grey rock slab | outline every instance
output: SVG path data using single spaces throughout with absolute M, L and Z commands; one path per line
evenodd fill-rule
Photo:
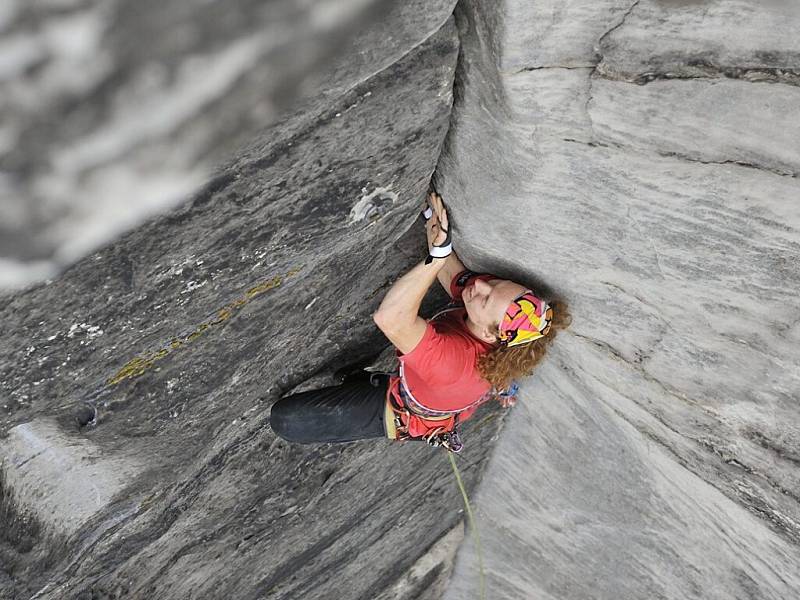
M 281 395 L 311 378 L 378 353 L 388 344 L 370 318 L 392 280 L 425 256 L 424 233 L 417 214 L 448 127 L 458 41 L 450 19 L 384 69 L 321 107 L 291 116 L 257 137 L 227 163 L 191 202 L 149 222 L 74 265 L 53 282 L 13 295 L 2 308 L 0 358 L 4 435 L 21 424 L 53 418 L 66 436 L 87 440 L 107 456 L 147 447 L 148 467 L 119 494 L 126 504 L 142 507 L 132 515 L 115 504 L 97 513 L 52 556 L 46 553 L 47 526 L 26 555 L 10 553 L 16 582 L 36 581 L 41 598 L 79 598 L 84 596 L 287 598 L 373 597 L 401 581 L 421 556 L 459 524 L 461 501 L 444 456 L 422 444 L 399 446 L 381 440 L 342 446 L 297 446 L 278 440 L 268 427 L 269 407 Z M 464 433 L 475 448 L 463 456 L 461 467 L 470 490 L 476 482 L 500 420 L 489 410 Z M 98 411 L 95 425 L 78 429 L 75 418 L 87 403 Z M 425 300 L 426 314 L 444 299 L 442 292 Z M 447 573 L 435 567 L 427 576 L 439 586 Z
M 725 162 L 740 163 L 789 175 L 797 175 L 800 156 L 800 87 L 745 82 L 728 79 L 715 80 L 661 81 L 642 86 L 597 79 L 592 82 L 591 99 L 587 106 L 594 130 L 596 140 L 613 144 L 623 144 L 646 151 L 678 155 L 702 162 Z
M 452 15 L 457 0 L 436 0 L 423 3 L 419 2 L 383 3 L 374 20 L 369 26 L 360 28 L 357 35 L 345 41 L 344 46 L 323 69 L 309 77 L 308 89 L 319 90 L 323 96 L 340 95 L 356 83 L 372 76 L 398 60 L 411 49 L 434 34 Z
M 589 143 L 594 139 L 593 125 L 588 109 L 592 84 L 590 77 L 593 67 L 581 69 L 546 69 L 522 72 L 504 77 L 503 81 L 507 94 L 507 103 L 514 116 L 514 123 L 518 127 L 508 132 L 524 143 L 526 153 L 538 153 L 547 142 L 559 143 L 568 140 Z
M 795 564 L 800 556 L 797 544 L 774 535 L 766 523 L 689 470 L 659 440 L 643 437 L 641 425 L 630 419 L 636 411 L 612 398 L 615 392 L 597 385 L 580 357 L 580 341 L 569 337 L 533 379 L 507 421 L 476 498 L 487 574 L 487 598 L 519 599 L 538 598 L 698 598 L 721 599 L 748 597 L 778 600 L 795 596 L 800 584 Z M 477 560 L 472 546 L 464 543 L 445 600 L 474 595 L 477 589 Z
M 447 584 L 457 550 L 464 541 L 465 537 L 463 524 L 461 522 L 432 546 L 408 571 L 404 577 L 399 580 L 389 589 L 374 600 L 397 600 L 403 598 L 415 598 L 419 600 L 433 600 L 441 597 Z
M 789 0 L 722 0 L 710 2 L 674 2 L 662 0 L 641 0 L 636 2 L 623 24 L 612 31 L 600 41 L 598 49 L 603 58 L 597 70 L 606 77 L 644 82 L 654 78 L 713 77 L 722 76 L 800 84 L 800 40 L 796 34 L 800 23 L 800 4 Z
M 517 257 L 497 264 L 511 273 L 523 273 L 526 260 L 534 263 L 538 252 L 546 253 L 550 270 L 564 273 L 556 290 L 569 298 L 577 317 L 573 330 L 616 360 L 627 361 L 637 372 L 625 384 L 642 394 L 650 385 L 668 390 L 670 426 L 687 425 L 686 435 L 707 445 L 712 457 L 718 453 L 769 479 L 768 491 L 789 533 L 796 535 L 797 508 L 795 495 L 798 430 L 791 396 L 799 384 L 795 325 L 800 316 L 793 292 L 800 283 L 796 227 L 785 229 L 785 223 L 798 223 L 797 206 L 789 201 L 800 193 L 796 179 L 731 165 L 715 166 L 579 144 L 562 143 L 559 155 L 555 144 L 543 145 L 538 172 L 513 197 L 504 197 L 503 214 L 534 227 L 539 215 L 547 215 L 547 228 L 529 231 L 530 256 L 507 247 L 501 255 Z M 484 233 L 502 228 L 505 217 L 484 215 L 478 224 L 461 223 L 461 246 L 480 236 L 489 254 L 500 253 L 507 241 Z M 570 227 L 586 218 L 594 224 L 580 236 L 568 235 Z M 604 382 L 608 367 L 598 363 L 591 368 Z M 664 402 L 654 403 L 651 410 L 664 411 Z M 730 492 L 737 493 L 735 483 L 727 478 Z M 610 382 L 619 381 L 620 373 L 613 371 Z M 537 271 L 530 275 L 536 281 L 545 276 Z M 530 208 L 531 197 L 536 199 L 536 211 Z M 697 415 L 689 407 L 698 402 Z
M 514 74 L 503 79 L 509 93 L 507 100 L 519 124 L 512 134 L 533 140 L 525 150 L 539 154 L 546 143 L 564 141 L 624 146 L 661 155 L 673 155 L 700 162 L 738 163 L 794 177 L 800 159 L 797 127 L 800 102 L 796 87 L 751 83 L 729 79 L 676 81 L 656 81 L 644 86 L 612 81 L 593 75 L 591 69 L 568 70 L 550 69 Z
M 795 597 L 800 591 L 796 567 L 800 554 L 799 417 L 795 391 L 800 388 L 798 288 L 800 284 L 800 186 L 796 148 L 782 130 L 794 131 L 793 86 L 727 80 L 654 82 L 642 87 L 603 80 L 601 69 L 567 64 L 519 72 L 509 70 L 493 51 L 512 57 L 520 49 L 510 31 L 524 20 L 514 6 L 482 20 L 483 2 L 461 2 L 456 14 L 462 41 L 457 101 L 435 179 L 452 215 L 454 245 L 467 266 L 524 282 L 544 295 L 568 301 L 573 325 L 555 340 L 553 355 L 524 384 L 520 404 L 512 411 L 475 499 L 489 578 L 489 598 L 666 598 Z M 475 597 L 479 589 L 474 550 L 463 544 L 446 598 Z M 642 5 L 631 2 L 629 14 L 597 39 L 603 49 L 624 33 Z M 641 24 L 637 41 L 660 29 L 660 20 Z M 703 10 L 688 2 L 674 10 Z M 584 18 L 590 39 L 598 29 Z M 769 19 L 787 16 L 779 8 Z M 609 16 L 598 9 L 597 22 Z
M 596 44 L 603 35 L 622 21 L 634 0 L 601 0 L 589 3 L 578 0 L 550 0 L 533 3 L 523 0 L 509 0 L 498 13 L 502 12 L 502 37 L 493 42 L 500 45 L 500 50 L 494 58 L 499 59 L 502 70 L 509 74 L 526 69 L 570 68 L 593 67 L 597 62 Z
M 186 201 L 206 182 L 214 168 L 274 122 L 302 108 L 305 113 L 320 113 L 334 97 L 383 69 L 438 29 L 451 13 L 454 0 L 394 4 L 381 0 L 316 1 L 300 3 L 290 0 L 224 2 L 132 1 L 109 3 L 88 1 L 59 5 L 11 2 L 0 37 L 0 196 L 0 291 L 24 287 L 52 278 L 70 264 L 147 220 Z
M 16 503 L 22 510 L 34 514 L 56 535 L 67 536 L 75 533 L 88 519 L 108 506 L 116 494 L 122 491 L 142 470 L 142 465 L 130 457 L 118 456 L 105 456 L 101 449 L 89 441 L 65 434 L 56 423 L 43 420 L 19 425 L 10 430 L 9 435 L 0 442 L 0 453 L 5 484 L 13 492 Z
M 137 358 L 155 365 L 150 354 L 176 355 L 265 292 L 288 285 L 304 263 L 322 261 L 339 274 L 326 274 L 332 286 L 306 292 L 307 298 L 295 298 L 304 311 L 314 299 L 339 294 L 337 306 L 320 300 L 316 308 L 348 321 L 358 319 L 347 312 L 352 305 L 362 306 L 369 284 L 355 287 L 343 277 L 348 268 L 365 263 L 360 255 L 374 240 L 397 240 L 416 215 L 417 198 L 424 190 L 447 123 L 451 97 L 455 38 L 452 30 L 448 39 L 441 28 L 428 42 L 312 118 L 304 113 L 276 126 L 229 163 L 196 199 L 164 218 L 158 219 L 75 267 L 60 280 L 14 297 L 6 307 L 4 379 L 11 414 L 15 403 L 30 404 L 35 394 L 47 407 L 72 394 L 76 383 L 88 379 L 101 384 L 128 365 L 136 373 Z M 358 221 L 352 218 L 353 208 L 374 204 L 369 220 L 366 210 Z M 293 336 L 278 322 L 272 324 L 284 340 Z M 340 250 L 355 252 L 349 259 L 331 256 Z M 372 195 L 379 187 L 392 193 Z

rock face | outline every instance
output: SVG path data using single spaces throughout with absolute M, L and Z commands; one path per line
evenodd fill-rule
M 437 172 L 438 186 L 450 204 L 459 252 L 469 265 L 525 281 L 568 300 L 575 320 L 550 359 L 523 387 L 523 398 L 509 418 L 479 490 L 478 508 L 491 598 L 792 598 L 800 594 L 800 494 L 800 412 L 797 402 L 800 385 L 800 268 L 800 143 L 800 37 L 800 9 L 796 3 L 726 2 L 543 2 L 509 2 L 495 11 L 482 2 L 461 2 L 457 11 L 462 49 L 453 122 Z M 471 546 L 465 544 L 446 598 L 476 597 L 475 561 Z
M 424 235 L 414 220 L 432 172 L 449 207 L 456 249 L 467 266 L 514 279 L 568 302 L 574 321 L 533 376 L 523 381 L 520 402 L 506 417 L 491 409 L 469 422 L 461 469 L 474 496 L 490 598 L 793 598 L 800 595 L 800 409 L 800 303 L 799 119 L 800 11 L 795 2 L 729 0 L 605 0 L 593 3 L 460 0 L 451 19 L 454 2 L 408 2 L 362 35 L 314 83 L 320 90 L 299 110 L 252 139 L 186 204 L 137 228 L 49 283 L 12 296 L 0 311 L 0 390 L 4 409 L 0 443 L 0 596 L 50 598 L 480 598 L 476 555 L 462 528 L 461 500 L 444 457 L 426 447 L 375 442 L 302 448 L 276 439 L 267 425 L 270 404 L 287 391 L 329 384 L 335 367 L 377 354 L 387 344 L 369 319 L 393 279 L 423 256 Z M 427 315 L 443 297 L 439 290 L 422 307 Z M 376 363 L 390 366 L 391 348 Z
M 4 0 L 0 17 L 0 292 L 52 278 L 67 266 L 147 219 L 179 204 L 207 182 L 210 171 L 280 117 L 309 102 L 313 111 L 315 91 L 340 93 L 365 76 L 384 68 L 394 52 L 409 49 L 410 31 L 400 27 L 391 47 L 385 38 L 363 38 L 357 49 L 347 47 L 355 32 L 366 27 L 375 37 L 402 15 L 385 0 L 234 0 L 224 3 L 176 0 L 79 0 L 35 2 Z M 424 18 L 440 13 L 437 5 L 415 20 L 405 12 L 417 5 L 411 3 L 403 10 L 406 23 L 420 25 L 425 34 Z M 333 73 L 337 85 L 318 85 Z
M 7 438 L 0 442 L 0 455 L 4 456 L 5 487 L 13 492 L 18 503 L 31 509 L 49 530 L 62 536 L 75 534 L 87 520 L 110 503 L 115 495 L 123 491 L 129 481 L 139 475 L 141 467 L 132 460 L 108 459 L 89 440 L 65 434 L 57 424 L 44 421 L 36 421 L 14 427 Z
M 240 151 L 192 201 L 122 237 L 119 241 L 78 263 L 53 282 L 16 295 L 3 307 L 0 364 L 3 406 L 0 511 L 2 515 L 0 597 L 47 598 L 313 598 L 358 597 L 412 598 L 444 584 L 447 561 L 459 536 L 461 502 L 445 459 L 422 444 L 397 448 L 387 442 L 301 448 L 276 439 L 267 425 L 272 401 L 312 377 L 328 385 L 334 368 L 378 353 L 387 343 L 370 318 L 391 281 L 424 255 L 424 233 L 416 218 L 449 124 L 458 45 L 451 2 L 404 4 L 382 27 L 392 32 L 379 47 L 371 31 L 369 51 L 350 60 L 350 84 L 321 94 L 308 108 L 280 122 Z M 471 435 L 474 449 L 461 464 L 469 484 L 474 484 L 498 420 L 491 419 Z M 441 292 L 425 304 L 428 311 L 443 297 Z

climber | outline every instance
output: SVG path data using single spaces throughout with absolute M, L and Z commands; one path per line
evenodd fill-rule
M 453 251 L 446 209 L 440 195 L 431 192 L 425 212 L 429 256 L 393 284 L 372 319 L 396 349 L 400 369 L 391 373 L 344 369 L 341 385 L 303 392 L 280 399 L 272 408 L 270 419 L 274 432 L 284 439 L 297 443 L 342 442 L 382 437 L 398 440 L 420 440 L 458 452 L 462 447 L 457 426 L 472 415 L 480 404 L 494 398 L 507 407 L 515 403 L 515 378 L 529 374 L 542 357 L 555 332 L 568 324 L 568 314 L 560 307 L 551 306 L 523 285 L 487 274 L 478 274 L 466 269 Z M 421 303 L 433 280 L 438 280 L 453 300 L 450 305 L 426 322 L 418 314 Z

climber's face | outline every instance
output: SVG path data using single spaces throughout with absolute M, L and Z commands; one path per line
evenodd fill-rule
M 494 343 L 498 341 L 498 328 L 508 306 L 514 299 L 525 292 L 526 288 L 511 281 L 497 278 L 484 281 L 476 278 L 462 291 L 462 300 L 466 309 L 469 321 L 468 325 L 473 334 L 487 342 Z

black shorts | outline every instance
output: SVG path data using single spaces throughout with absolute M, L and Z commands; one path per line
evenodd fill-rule
M 273 405 L 269 422 L 275 434 L 288 441 L 298 443 L 320 443 L 347 442 L 365 439 L 387 437 L 384 425 L 385 402 L 389 379 L 388 373 L 376 373 L 371 376 L 367 375 L 348 380 L 341 385 L 303 392 L 282 398 Z

